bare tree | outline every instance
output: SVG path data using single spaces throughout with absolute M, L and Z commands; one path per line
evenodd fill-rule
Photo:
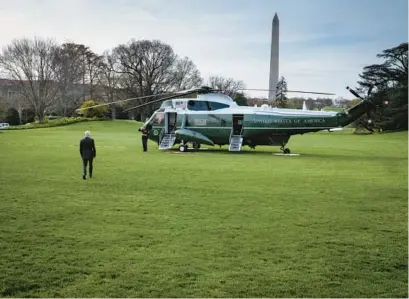
M 5 97 L 0 94 L 0 122 L 4 122 L 7 118 L 8 106 Z
M 202 85 L 203 80 L 200 75 L 200 73 L 193 62 L 188 57 L 184 57 L 175 61 L 174 69 L 170 75 L 171 76 L 170 89 L 181 90 L 190 89 Z
M 212 88 L 220 91 L 220 92 L 232 97 L 240 90 L 244 89 L 245 87 L 243 81 L 239 80 L 240 81 L 235 80 L 232 78 L 226 78 L 219 76 L 210 76 L 208 85 Z
M 22 92 L 16 91 L 18 92 L 14 92 L 9 100 L 10 106 L 16 110 L 18 114 L 19 118 L 19 123 L 22 124 L 23 117 L 23 113 L 24 109 L 27 109 L 27 102 L 25 101 L 24 94 L 20 93 Z
M 120 45 L 113 50 L 119 61 L 118 72 L 124 75 L 121 81 L 124 87 L 129 94 L 134 97 L 158 94 L 168 89 L 172 85 L 173 75 L 173 68 L 176 60 L 176 56 L 170 46 L 157 40 L 142 40 L 138 41 L 132 40 L 126 45 Z M 148 105 L 139 111 L 139 117 L 142 119 L 152 112 L 152 106 Z M 142 99 L 132 104 L 141 104 L 154 99 Z
M 0 85 L 1 83 L 0 92 L 0 103 L 7 113 L 9 108 L 13 108 L 18 112 L 20 123 L 21 125 L 23 111 L 27 105 L 19 89 L 18 82 L 14 80 L 0 79 Z M 7 74 L 4 75 L 7 76 Z
M 128 45 L 119 45 L 114 51 L 118 56 L 120 63 L 120 72 L 128 74 L 129 78 L 129 82 L 128 87 L 130 92 L 136 95 L 150 95 L 162 90 L 171 82 L 168 73 L 169 75 L 176 60 L 176 56 L 170 46 L 161 42 L 156 40 L 152 41 L 146 40 L 138 41 L 132 40 Z
M 84 85 L 81 86 L 81 81 L 84 75 L 83 60 L 84 53 L 89 49 L 82 44 L 68 43 L 64 43 L 58 51 L 56 57 L 56 77 L 59 87 L 60 95 L 58 103 L 55 104 L 61 115 L 65 116 L 72 113 L 79 104 L 79 102 L 83 96 L 84 90 Z
M 41 39 L 35 38 L 32 40 L 25 38 L 13 40 L 11 44 L 6 46 L 0 56 L 0 65 L 7 73 L 8 77 L 17 81 L 19 85 L 21 93 L 29 106 L 34 110 L 39 122 L 43 123 L 47 108 L 48 108 L 56 101 L 56 97 L 58 93 L 58 87 L 55 83 L 56 58 L 56 54 L 58 50 L 58 46 L 52 39 Z
M 98 81 L 100 68 L 100 65 L 102 58 L 101 56 L 88 49 L 84 53 L 84 82 L 88 87 L 88 93 L 90 97 L 91 98 L 98 97 L 98 94 L 96 89 L 96 85 Z
M 102 56 L 99 66 L 98 79 L 99 84 L 102 88 L 107 103 L 111 103 L 115 101 L 120 95 L 120 83 L 123 75 L 118 73 L 118 67 L 119 63 L 118 56 L 114 53 L 110 53 L 109 51 L 105 51 Z M 116 119 L 116 104 L 111 104 L 111 115 L 112 119 Z

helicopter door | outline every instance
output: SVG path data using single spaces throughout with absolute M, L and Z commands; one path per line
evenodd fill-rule
M 243 123 L 244 115 L 235 115 L 231 116 L 233 117 L 232 121 L 233 121 L 232 127 L 233 135 L 241 135 L 243 126 Z
M 166 112 L 165 123 L 165 133 L 170 134 L 174 133 L 175 129 L 176 131 L 176 127 L 177 113 L 175 112 L 168 112 L 167 114 Z

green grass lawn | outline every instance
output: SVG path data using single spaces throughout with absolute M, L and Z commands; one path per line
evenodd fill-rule
M 143 153 L 137 124 L 126 121 L 81 123 L 64 127 L 0 132 L 0 297 L 389 297 L 408 296 L 408 143 L 407 132 L 358 136 L 343 132 L 309 134 L 292 137 L 288 145 L 292 152 L 302 154 L 295 157 L 275 156 L 273 152 L 280 152 L 278 147 L 261 147 L 239 153 L 229 153 L 226 148 L 181 154 L 157 150 L 156 144 L 149 142 L 149 152 Z M 82 181 L 78 142 L 87 128 L 96 140 L 97 154 L 93 180 Z

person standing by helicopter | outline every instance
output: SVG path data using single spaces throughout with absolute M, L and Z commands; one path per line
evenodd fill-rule
M 145 127 L 139 130 L 142 132 L 142 139 L 143 151 L 146 152 L 147 150 L 148 133 L 148 131 Z

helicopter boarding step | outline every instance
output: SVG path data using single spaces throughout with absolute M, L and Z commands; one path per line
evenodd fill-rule
M 159 148 L 160 150 L 169 149 L 173 147 L 176 137 L 174 134 L 165 134 L 162 140 L 161 141 Z
M 229 151 L 241 151 L 242 143 L 243 139 L 241 135 L 233 135 L 230 140 Z

